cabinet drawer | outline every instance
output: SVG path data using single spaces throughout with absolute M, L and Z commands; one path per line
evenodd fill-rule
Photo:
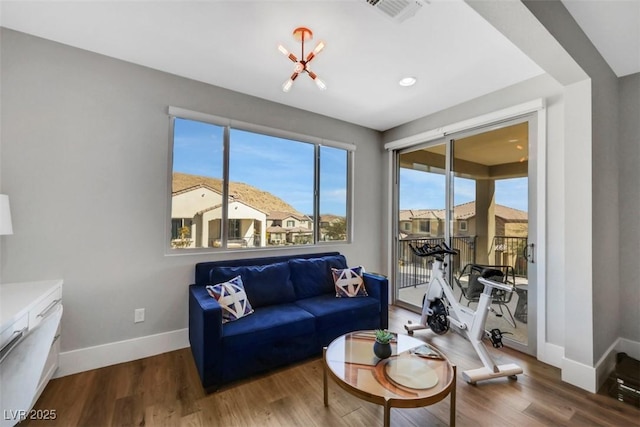
M 26 334 L 28 327 L 28 315 L 25 313 L 23 316 L 0 333 L 0 347 L 2 355 L 9 350 L 10 342 L 17 338 L 19 338 L 21 334 Z
M 35 328 L 52 310 L 55 306 L 61 302 L 62 295 L 62 291 L 61 287 L 58 287 L 49 294 L 44 298 L 29 311 L 29 329 Z
M 58 366 L 59 355 L 60 349 L 60 327 L 59 327 L 54 338 L 53 343 L 49 352 L 42 374 L 39 385 L 38 397 L 50 379 L 53 375 Z

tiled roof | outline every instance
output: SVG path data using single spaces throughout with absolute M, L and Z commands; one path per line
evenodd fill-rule
M 305 215 L 295 212 L 272 211 L 268 215 L 267 220 L 284 220 L 288 218 L 292 218 L 296 219 L 300 221 L 310 221 L 310 218 Z
M 439 219 L 444 220 L 445 216 L 445 209 L 436 210 L 424 209 L 417 210 L 401 210 L 399 214 L 400 221 L 409 221 L 413 219 Z M 527 212 L 513 208 L 497 204 L 495 208 L 495 215 L 506 220 L 517 221 L 525 221 L 529 218 Z M 454 215 L 456 220 L 465 220 L 474 217 L 476 213 L 476 202 L 468 202 L 454 206 Z

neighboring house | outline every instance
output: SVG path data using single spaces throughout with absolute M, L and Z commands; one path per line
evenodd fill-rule
M 461 256 L 468 260 L 483 260 L 495 265 L 512 265 L 520 272 L 525 272 L 526 264 L 522 265 L 522 253 L 528 237 L 528 217 L 527 212 L 501 205 L 495 205 L 494 214 L 494 222 L 491 227 L 478 227 L 476 213 L 476 202 L 468 202 L 454 207 L 453 237 L 457 240 L 452 242 L 455 249 L 461 251 Z M 401 210 L 399 217 L 399 234 L 401 240 L 409 241 L 414 239 L 437 238 L 444 238 L 445 210 L 417 209 L 419 210 Z M 479 230 L 485 230 L 484 240 L 477 237 L 484 233 Z
M 401 210 L 399 216 L 399 230 L 401 239 L 432 237 L 444 237 L 444 230 L 445 210 L 417 209 L 419 210 Z M 526 237 L 528 233 L 528 219 L 527 212 L 501 205 L 495 205 L 495 236 Z M 454 207 L 454 237 L 476 236 L 476 207 L 475 202 L 468 202 Z
M 172 207 L 171 211 L 172 225 L 172 244 L 176 244 L 185 238 L 191 240 L 181 247 L 220 247 L 221 239 L 222 195 L 216 190 L 204 184 L 194 186 L 172 192 Z M 259 210 L 231 196 L 228 203 L 228 213 L 229 221 L 227 233 L 228 243 L 231 247 L 265 246 L 266 238 L 266 213 Z M 190 233 L 186 236 L 180 236 L 180 230 L 183 226 L 189 228 Z
M 321 241 L 338 240 L 346 240 L 346 217 L 330 214 L 320 215 L 320 234 L 319 238 Z
M 282 245 L 291 243 L 302 244 L 313 242 L 313 227 L 311 218 L 305 215 L 295 212 L 271 211 L 267 217 L 267 241 L 269 245 Z

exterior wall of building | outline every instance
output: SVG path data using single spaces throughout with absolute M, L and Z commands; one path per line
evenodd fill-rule
M 222 203 L 222 198 L 220 194 L 204 187 L 177 194 L 172 197 L 171 216 L 173 218 L 193 218 L 196 213 L 207 209 Z

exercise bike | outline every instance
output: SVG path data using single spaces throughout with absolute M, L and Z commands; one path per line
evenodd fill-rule
M 504 276 L 501 270 L 486 268 L 482 271 L 481 276 L 478 280 L 484 287 L 475 311 L 468 307 L 460 304 L 454 296 L 452 288 L 446 278 L 446 266 L 445 257 L 458 254 L 443 243 L 436 245 L 426 244 L 420 247 L 409 245 L 413 253 L 420 257 L 434 257 L 432 275 L 427 287 L 424 297 L 420 324 L 414 324 L 410 321 L 404 326 L 410 336 L 415 330 L 430 329 L 435 333 L 441 335 L 449 331 L 451 326 L 469 340 L 483 364 L 483 367 L 462 372 L 464 381 L 474 385 L 477 381 L 501 377 L 507 377 L 514 380 L 523 372 L 522 368 L 515 364 L 497 365 L 492 358 L 483 342 L 483 338 L 488 335 L 494 347 L 502 347 L 502 334 L 497 328 L 488 333 L 485 329 L 485 322 L 491 308 L 492 290 L 498 289 L 510 292 L 515 291 L 513 286 L 490 279 Z

